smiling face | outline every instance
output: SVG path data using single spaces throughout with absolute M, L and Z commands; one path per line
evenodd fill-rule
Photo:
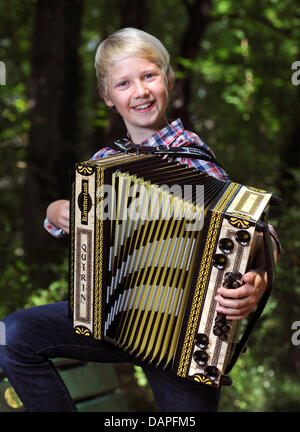
M 106 104 L 110 107 L 115 107 L 124 120 L 128 132 L 133 142 L 137 144 L 143 141 L 156 132 L 163 128 L 168 124 L 165 113 L 168 102 L 168 91 L 163 73 L 157 65 L 146 59 L 132 56 L 119 60 L 111 67 L 108 82 L 108 97 L 104 97 Z

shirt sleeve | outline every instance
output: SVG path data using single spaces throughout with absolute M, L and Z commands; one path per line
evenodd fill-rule
M 49 222 L 47 218 L 45 218 L 44 223 L 44 227 L 53 237 L 58 238 L 64 237 L 67 234 L 61 229 L 59 229 Z M 101 149 L 93 155 L 90 159 L 90 160 L 94 160 L 102 158 L 119 152 L 108 147 L 106 147 Z
M 67 234 L 61 229 L 59 229 L 49 222 L 47 218 L 45 218 L 44 223 L 44 227 L 50 234 L 56 238 L 60 238 L 65 236 Z
M 229 180 L 229 176 L 221 166 L 212 162 L 211 162 L 196 158 L 179 158 L 174 159 L 180 163 L 181 163 L 189 166 L 205 173 L 213 177 L 227 181 Z M 173 143 L 172 146 L 178 147 L 191 145 L 196 146 L 203 149 L 207 151 L 214 157 L 216 156 L 209 146 L 204 143 L 198 135 L 190 131 L 184 130 L 176 139 Z
M 106 147 L 101 149 L 92 156 L 90 160 L 94 160 L 103 158 L 117 153 L 121 153 L 119 151 L 112 149 L 108 147 Z

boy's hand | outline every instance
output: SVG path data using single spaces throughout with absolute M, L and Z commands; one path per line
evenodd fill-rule
M 47 217 L 48 221 L 56 227 L 56 228 L 61 229 L 66 233 L 69 234 L 69 210 L 70 202 L 67 200 L 58 200 L 53 202 L 48 206 L 47 211 Z
M 255 307 L 265 291 L 267 286 L 267 274 L 264 270 L 258 269 L 247 271 L 242 279 L 244 283 L 241 287 L 234 289 L 229 289 L 222 287 L 218 290 L 218 294 L 215 298 L 219 305 L 216 307 L 216 311 L 225 314 L 227 319 L 232 320 L 239 320 L 245 318 Z

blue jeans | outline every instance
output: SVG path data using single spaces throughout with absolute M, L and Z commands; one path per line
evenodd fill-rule
M 21 310 L 13 313 L 3 319 L 6 329 L 6 345 L 0 345 L 0 364 L 9 380 L 22 401 L 26 410 L 34 412 L 64 412 L 77 411 L 74 403 L 65 385 L 51 360 L 58 357 L 77 359 L 87 361 L 117 363 L 126 362 L 142 366 L 152 389 L 157 405 L 158 411 L 165 412 L 195 412 L 216 411 L 219 399 L 219 391 L 209 388 L 204 388 L 193 382 L 187 382 L 167 370 L 162 370 L 139 362 L 133 357 L 107 342 L 94 340 L 83 336 L 76 335 L 72 328 L 72 321 L 68 315 L 68 302 L 60 302 L 52 304 Z

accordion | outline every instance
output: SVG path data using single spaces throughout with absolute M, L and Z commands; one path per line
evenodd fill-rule
M 80 335 L 110 342 L 141 360 L 164 368 L 169 367 L 177 376 L 211 386 L 218 387 L 241 353 L 265 305 L 273 283 L 272 250 L 266 217 L 269 205 L 275 199 L 270 193 L 229 181 L 219 180 L 184 165 L 151 155 L 119 154 L 77 164 L 72 177 L 72 193 L 70 211 L 70 289 L 69 298 L 74 330 Z M 263 236 L 268 274 L 268 287 L 260 302 L 252 319 L 241 336 L 240 321 L 228 321 L 225 315 L 216 312 L 215 296 L 220 286 L 235 288 L 242 284 L 241 279 L 254 255 L 257 239 Z

